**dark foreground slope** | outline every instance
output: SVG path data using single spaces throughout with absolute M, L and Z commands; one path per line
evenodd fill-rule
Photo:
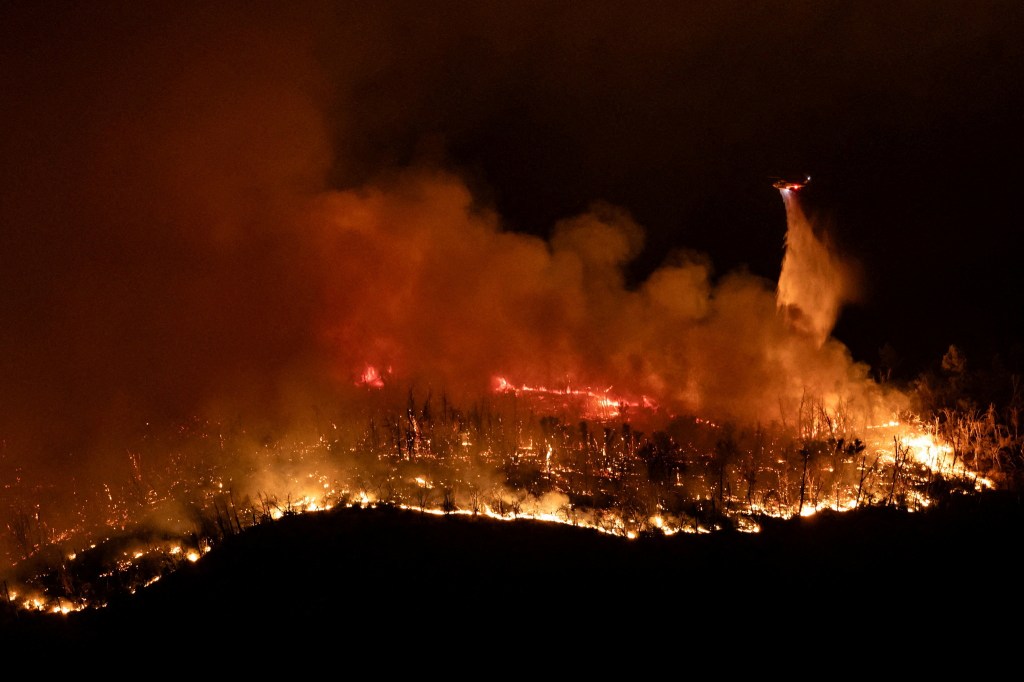
M 562 525 L 458 516 L 442 517 L 392 508 L 350 509 L 282 518 L 227 539 L 198 563 L 187 566 L 129 598 L 108 607 L 59 617 L 23 613 L 5 623 L 2 640 L 108 647 L 158 641 L 164 647 L 217 648 L 217 642 L 303 642 L 322 637 L 342 638 L 349 643 L 382 639 L 427 647 L 511 637 L 600 642 L 612 647 L 642 647 L 653 641 L 682 641 L 711 633 L 745 633 L 746 637 L 834 629 L 869 628 L 882 638 L 909 626 L 949 637 L 969 619 L 1020 612 L 1019 549 L 1024 512 L 1017 498 L 988 495 L 914 515 L 883 507 L 768 524 L 760 534 L 726 533 L 643 538 L 632 541 Z

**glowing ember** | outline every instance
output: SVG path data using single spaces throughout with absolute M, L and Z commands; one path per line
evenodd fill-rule
M 627 539 L 730 530 L 756 532 L 767 520 L 882 506 L 911 511 L 1021 476 L 1019 414 L 972 425 L 958 441 L 949 422 L 930 430 L 906 417 L 915 400 L 869 378 L 869 370 L 831 334 L 844 304 L 857 298 L 858 268 L 837 253 L 828 228 L 800 205 L 817 195 L 808 177 L 775 179 L 786 209 L 785 255 L 776 287 L 753 272 L 719 273 L 701 253 L 659 253 L 626 208 L 606 205 L 518 235 L 492 200 L 434 164 L 377 176 L 373 148 L 409 155 L 371 135 L 356 145 L 368 158 L 333 158 L 334 120 L 318 107 L 322 63 L 306 63 L 319 31 L 290 48 L 285 32 L 273 31 L 267 61 L 253 79 L 219 58 L 210 83 L 201 67 L 180 74 L 167 63 L 197 68 L 220 54 L 208 22 L 175 21 L 171 33 L 200 22 L 202 38 L 152 72 L 133 67 L 108 75 L 63 61 L 91 46 L 89 32 L 60 31 L 72 44 L 3 52 L 34 67 L 14 78 L 14 123 L 32 123 L 35 104 L 47 105 L 41 122 L 64 124 L 60 106 L 85 98 L 79 117 L 88 129 L 54 137 L 32 127 L 4 135 L 4 151 L 29 152 L 4 189 L 2 250 L 18 267 L 4 269 L 4 331 L 4 410 L 0 410 L 0 557 L 18 590 L 0 592 L 27 608 L 61 613 L 151 584 L 232 538 L 282 517 L 379 504 L 437 514 L 564 524 Z M 225 46 L 264 42 L 255 27 L 231 31 Z M 39 70 L 72 84 L 65 93 L 33 78 Z M 270 119 L 233 107 L 270 102 Z M 354 78 L 340 90 L 380 97 Z M 153 101 L 118 102 L 123 86 Z M 142 30 L 140 56 L 159 57 Z M 718 203 L 698 196 L 710 180 L 688 190 L 701 206 Z M 267 96 L 287 73 L 285 99 Z M 358 109 L 383 114 L 387 133 L 391 105 Z M 942 366 L 956 376 L 964 366 L 953 356 Z M 35 68 L 40 56 L 61 57 L 51 68 Z M 344 117 L 357 125 L 380 116 Z
M 273 473 L 272 477 L 256 476 L 252 482 L 214 470 L 187 482 L 189 491 L 211 529 L 236 531 L 288 515 L 323 512 L 336 507 L 372 507 L 381 503 L 434 515 L 478 515 L 498 520 L 557 523 L 629 539 L 681 533 L 710 533 L 727 526 L 743 532 L 759 532 L 764 517 L 809 516 L 824 510 L 844 511 L 872 505 L 896 505 L 911 511 L 931 505 L 928 491 L 933 475 L 968 482 L 971 487 L 995 485 L 953 456 L 953 448 L 920 423 L 891 420 L 863 429 L 864 441 L 853 436 L 833 414 L 820 410 L 795 426 L 746 431 L 700 417 L 675 418 L 676 434 L 638 434 L 619 412 L 621 406 L 655 409 L 651 402 L 625 400 L 606 390 L 517 386 L 498 376 L 492 384 L 498 393 L 537 401 L 537 413 L 565 415 L 539 418 L 521 405 L 506 406 L 516 419 L 500 413 L 470 420 L 450 407 L 436 411 L 411 407 L 372 421 L 365 438 L 343 448 L 321 433 L 308 442 L 296 442 L 285 448 L 259 450 L 252 471 Z M 122 546 L 99 578 L 121 582 L 128 593 L 146 587 L 184 561 L 196 562 L 223 537 L 206 532 L 195 549 L 184 549 L 196 539 L 182 537 Z M 9 590 L 7 598 L 27 609 L 64 613 L 87 606 L 85 599 L 58 599 L 33 586 L 34 592 Z M 113 541 L 109 529 L 122 527 L 123 517 L 114 517 L 103 542 Z M 585 421 L 599 414 L 600 429 Z M 161 492 L 151 504 L 173 497 Z M 69 562 L 80 553 L 63 552 Z M 101 608 L 103 594 L 90 605 Z M 337 452 L 352 456 L 339 462 Z

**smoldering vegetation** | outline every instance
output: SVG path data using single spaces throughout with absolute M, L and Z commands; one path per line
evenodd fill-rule
M 198 563 L 188 565 L 129 598 L 115 600 L 106 608 L 56 617 L 30 612 L 12 614 L 0 606 L 0 628 L 7 643 L 76 647 L 130 646 L 137 651 L 193 646 L 193 660 L 223 659 L 223 647 L 211 644 L 235 632 L 259 640 L 266 647 L 314 653 L 325 643 L 373 643 L 401 631 L 405 650 L 430 657 L 470 645 L 480 651 L 507 651 L 511 639 L 522 661 L 547 655 L 554 629 L 560 646 L 591 642 L 598 632 L 628 623 L 642 629 L 645 645 L 716 640 L 735 630 L 753 633 L 748 648 L 788 641 L 810 621 L 823 624 L 800 635 L 802 643 L 833 642 L 838 632 L 873 632 L 879 621 L 903 623 L 902 642 L 914 650 L 936 646 L 950 636 L 944 625 L 942 635 L 920 623 L 949 623 L 950 614 L 994 615 L 1019 606 L 1021 597 L 1013 588 L 1000 590 L 1000 600 L 978 598 L 978 592 L 1000 587 L 1017 558 L 1010 538 L 1022 520 L 1019 501 L 998 492 L 981 500 L 961 499 L 916 515 L 878 507 L 848 513 L 782 521 L 758 534 L 717 534 L 676 539 L 651 537 L 632 542 L 581 529 L 467 517 L 438 517 L 392 508 L 350 509 L 286 518 L 231 538 Z M 958 642 L 991 641 L 993 634 L 968 625 L 956 635 Z M 380 657 L 351 653 L 350 667 L 379 668 Z M 861 659 L 890 655 L 869 647 Z M 388 668 L 422 665 L 407 659 Z M 661 626 L 670 613 L 674 625 Z
M 294 441 L 309 442 L 311 414 L 368 399 L 358 377 L 371 365 L 403 390 L 447 395 L 460 406 L 483 399 L 498 374 L 517 384 L 613 387 L 618 394 L 655 401 L 666 413 L 754 423 L 793 419 L 804 396 L 824 396 L 832 410 L 840 399 L 865 423 L 888 417 L 899 400 L 878 389 L 841 343 L 800 332 L 778 314 L 774 284 L 749 271 L 715 273 L 709 257 L 693 252 L 669 253 L 641 282 L 627 282 L 626 270 L 644 249 L 645 231 L 625 207 L 595 201 L 527 233 L 509 230 L 479 177 L 438 157 L 394 158 L 382 148 L 376 160 L 352 147 L 360 139 L 379 139 L 379 120 L 366 118 L 380 98 L 366 85 L 376 73 L 390 83 L 396 67 L 374 49 L 374 35 L 395 42 L 390 10 L 365 15 L 320 7 L 305 12 L 269 4 L 256 11 L 228 4 L 219 7 L 11 8 L 3 78 L 8 101 L 2 150 L 0 300 L 3 309 L 0 477 L 14 515 L 67 530 L 108 522 L 111 514 L 91 515 L 98 498 L 110 507 L 112 491 L 130 491 L 139 475 L 138 444 L 155 434 L 206 423 L 257 439 L 295 429 Z M 141 466 L 152 472 L 177 470 L 182 481 L 209 462 L 190 462 L 187 447 L 144 456 Z M 409 98 L 420 101 L 420 87 L 410 82 Z
M 617 191 L 616 183 L 677 161 L 687 170 L 653 193 L 693 204 L 708 187 L 706 164 L 721 148 L 707 143 L 775 132 L 765 121 L 717 116 L 750 96 L 742 87 L 707 112 L 691 112 L 684 91 L 652 102 L 620 56 L 640 45 L 660 57 L 677 49 L 677 23 L 692 36 L 683 57 L 706 57 L 715 49 L 700 27 L 736 22 L 744 34 L 763 32 L 755 17 L 721 18 L 698 11 L 684 23 L 665 21 L 650 41 L 616 9 L 605 8 L 571 32 L 578 16 L 551 8 L 537 14 L 476 8 L 451 22 L 398 7 L 235 5 L 118 6 L 28 9 L 13 2 L 4 23 L 0 152 L 0 485 L 3 491 L 3 551 L 20 579 L 72 604 L 102 602 L 186 564 L 188 550 L 203 551 L 276 518 L 331 506 L 401 505 L 510 518 L 542 513 L 624 535 L 657 536 L 663 529 L 729 529 L 740 519 L 843 505 L 906 508 L 974 489 L 978 475 L 1006 485 L 1019 477 L 1018 395 L 962 404 L 955 382 L 938 394 L 883 382 L 829 334 L 840 306 L 854 295 L 844 260 L 794 211 L 787 217 L 801 228 L 784 286 L 749 268 L 716 270 L 711 256 L 692 250 L 666 251 L 627 199 L 650 195 Z M 538 225 L 498 210 L 509 202 L 465 150 L 511 148 L 487 143 L 494 129 L 551 137 L 551 174 L 531 173 L 520 206 L 566 192 Z M 874 438 L 868 428 L 912 412 L 950 444 L 949 469 L 939 474 L 921 467 L 900 439 Z M 516 386 L 585 387 L 646 407 L 595 420 L 581 404 L 542 403 L 494 391 L 495 376 Z M 590 118 L 552 106 L 579 66 L 586 75 L 585 103 L 605 102 L 605 88 L 636 94 Z M 659 101 L 676 118 L 635 121 L 654 157 L 631 156 L 617 133 L 622 111 L 659 111 Z M 928 387 L 965 376 L 962 364 L 950 360 Z M 651 79 L 674 84 L 684 62 L 669 60 Z M 684 80 L 696 90 L 720 80 L 698 69 Z M 796 36 L 815 28 L 794 12 Z M 476 36 L 480 30 L 494 45 L 447 38 Z M 368 367 L 383 387 L 366 385 Z M 626 276 L 643 259 L 647 272 Z M 588 177 L 583 190 L 566 179 Z
M 786 519 L 884 509 L 903 514 L 934 509 L 963 509 L 967 501 L 1018 494 L 1021 477 L 1020 441 L 1012 437 L 995 409 L 971 417 L 969 410 L 947 411 L 938 428 L 956 446 L 936 451 L 936 440 L 923 446 L 905 424 L 881 426 L 856 435 L 841 412 L 828 412 L 821 403 L 806 402 L 798 424 L 746 427 L 680 415 L 666 422 L 649 409 L 635 408 L 614 418 L 578 419 L 591 396 L 495 394 L 465 410 L 442 396 L 406 394 L 403 409 L 391 409 L 396 391 L 386 386 L 358 420 L 350 410 L 317 414 L 319 426 L 299 441 L 294 430 L 255 437 L 210 422 L 147 437 L 133 448 L 137 474 L 123 489 L 105 489 L 79 516 L 103 520 L 59 535 L 42 512 L 10 516 L 13 566 L 4 576 L 10 609 L 88 611 L 122 602 L 257 528 L 306 514 L 331 514 L 343 509 L 408 509 L 422 515 L 529 522 L 535 527 L 556 524 L 620 539 L 663 539 L 685 545 L 698 534 L 738 536 L 775 527 Z M 931 378 L 934 390 L 946 396 L 967 378 L 960 374 Z

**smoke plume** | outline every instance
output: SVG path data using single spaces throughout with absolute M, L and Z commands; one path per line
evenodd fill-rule
M 706 255 L 684 251 L 667 254 L 642 283 L 628 283 L 624 270 L 644 249 L 645 229 L 624 207 L 598 201 L 531 234 L 509 230 L 478 174 L 448 167 L 442 159 L 412 160 L 385 144 L 372 163 L 367 141 L 408 123 L 374 93 L 372 73 L 394 86 L 397 100 L 421 102 L 420 82 L 407 82 L 375 47 L 375 35 L 396 43 L 388 14 L 366 14 L 365 23 L 318 5 L 295 9 L 201 4 L 189 9 L 126 5 L 115 11 L 83 7 L 12 15 L 1 58 L 5 99 L 0 147 L 0 311 L 0 484 L 26 491 L 81 490 L 133 476 L 132 448 L 157 425 L 209 420 L 247 432 L 256 444 L 265 431 L 314 419 L 319 408 L 376 399 L 360 379 L 370 366 L 388 386 L 473 400 L 491 391 L 495 375 L 520 383 L 609 387 L 625 396 L 650 398 L 665 415 L 694 414 L 733 420 L 787 420 L 806 395 L 856 405 L 867 420 L 882 397 L 843 345 L 827 337 L 846 291 L 841 263 L 830 254 L 793 203 L 778 299 L 774 283 L 743 270 L 716 275 Z M 328 14 L 346 26 L 346 42 L 320 31 L 318 19 Z M 429 30 L 409 38 L 429 54 Z

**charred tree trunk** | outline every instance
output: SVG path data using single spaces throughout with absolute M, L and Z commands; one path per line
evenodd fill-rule
M 807 478 L 807 473 L 810 456 L 810 448 L 805 445 L 799 450 L 802 460 L 802 470 L 798 511 L 798 516 L 801 516 L 805 501 Z
M 901 483 L 903 470 L 904 466 L 909 455 L 909 446 L 903 446 L 895 436 L 894 439 L 894 463 L 889 495 L 887 496 L 886 506 L 895 504 L 898 497 L 896 493 L 898 485 Z

